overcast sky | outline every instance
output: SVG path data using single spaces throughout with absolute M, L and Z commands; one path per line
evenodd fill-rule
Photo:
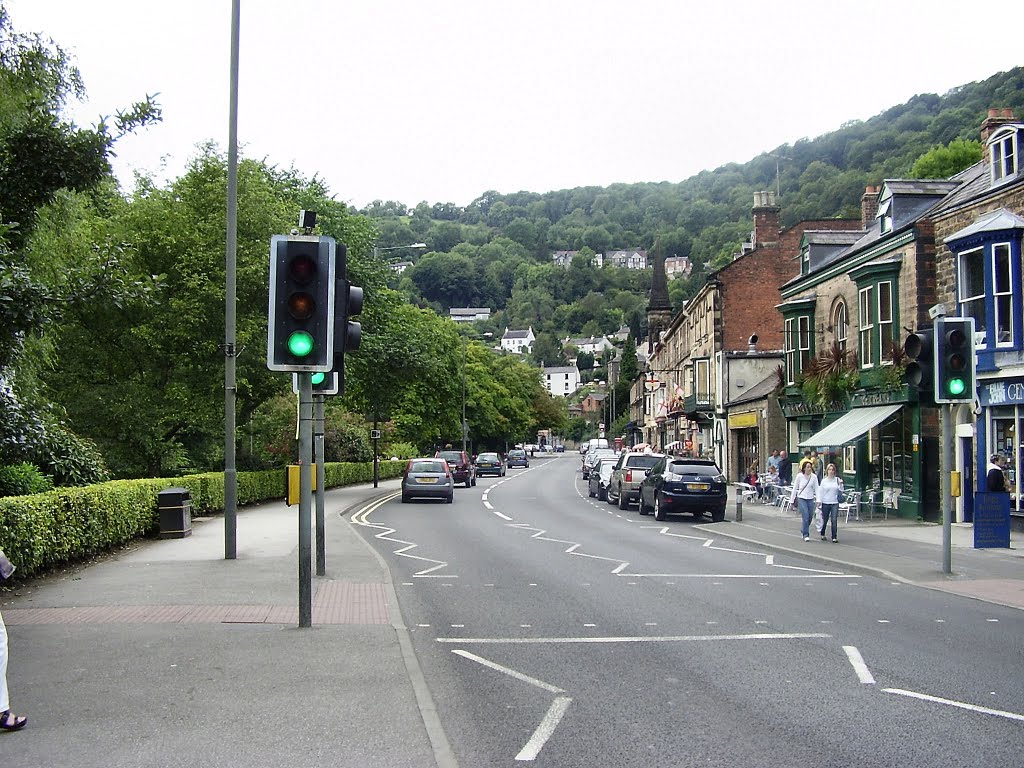
M 486 191 L 540 191 L 619 182 L 677 181 L 728 162 L 742 162 L 785 143 L 830 132 L 850 120 L 864 120 L 919 93 L 941 93 L 1024 63 L 1020 45 L 987 44 L 978 32 L 986 10 L 955 0 L 774 1 L 722 0 L 521 0 L 501 3 L 484 0 L 370 0 L 242 0 L 238 137 L 242 154 L 323 178 L 338 198 L 358 207 L 376 199 L 465 205 Z M 179 177 L 199 143 L 211 140 L 227 150 L 231 0 L 2 0 L 16 30 L 50 37 L 74 56 L 88 88 L 88 99 L 71 113 L 83 125 L 157 92 L 164 122 L 118 143 L 114 170 L 129 189 L 134 168 L 164 179 Z

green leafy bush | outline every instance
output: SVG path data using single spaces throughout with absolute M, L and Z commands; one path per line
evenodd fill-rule
M 15 465 L 0 467 L 0 496 L 19 496 L 46 492 L 53 489 L 53 482 L 37 466 L 23 462 Z

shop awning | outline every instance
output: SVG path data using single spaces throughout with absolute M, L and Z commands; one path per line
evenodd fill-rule
M 810 448 L 840 446 L 857 438 L 882 422 L 901 409 L 901 404 L 856 408 L 808 438 L 799 442 L 797 446 Z

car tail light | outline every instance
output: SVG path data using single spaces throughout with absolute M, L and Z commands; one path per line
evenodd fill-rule
M 630 483 L 632 482 L 632 470 L 627 470 L 625 474 L 625 482 Z

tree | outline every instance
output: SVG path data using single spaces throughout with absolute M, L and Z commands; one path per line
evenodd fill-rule
M 937 146 L 920 156 L 914 163 L 910 173 L 911 177 L 921 179 L 946 179 L 967 168 L 981 160 L 983 151 L 982 146 L 979 141 L 957 138 L 945 146 Z

